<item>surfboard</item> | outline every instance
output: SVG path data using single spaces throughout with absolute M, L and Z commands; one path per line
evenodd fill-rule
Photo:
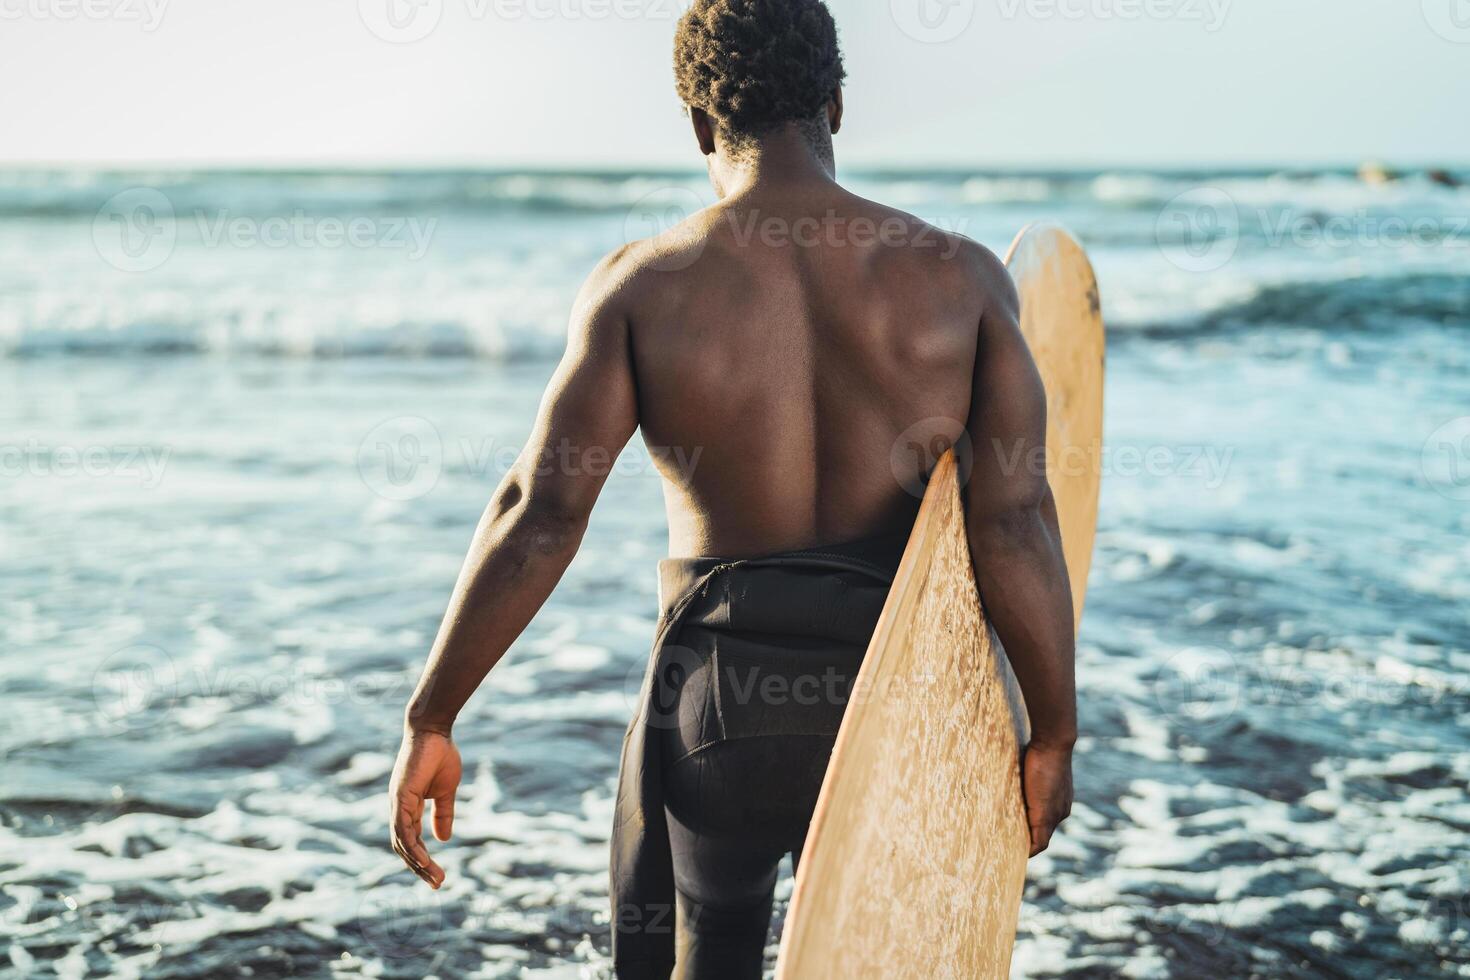
M 1020 756 L 1030 731 L 1018 684 L 980 605 L 968 548 L 958 467 L 951 451 L 933 469 L 913 531 L 848 705 L 802 855 L 777 963 L 777 980 L 985 980 L 1009 975 L 1029 848 L 1020 780 Z M 1048 397 L 1048 465 L 1079 622 L 1093 546 L 1099 492 L 1104 340 L 1096 280 L 1082 247 L 1059 227 L 1037 225 L 1022 230 L 1006 259 L 1021 296 L 1022 329 L 1038 363 Z

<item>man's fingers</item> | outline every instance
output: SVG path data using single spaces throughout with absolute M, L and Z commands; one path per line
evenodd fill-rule
M 432 884 L 427 875 L 426 871 L 417 865 L 400 843 L 395 840 L 392 845 L 393 850 L 413 873 L 422 879 L 427 883 Z
M 431 867 L 426 868 L 418 864 L 406 850 L 396 844 L 393 849 L 400 857 L 408 868 L 418 877 L 431 887 L 437 890 L 443 881 L 443 872 L 430 862 Z
M 1066 809 L 1037 821 L 1028 823 L 1031 841 L 1031 856 L 1035 856 L 1048 849 L 1050 841 L 1059 825 L 1066 821 L 1070 815 L 1070 804 Z
M 1034 857 L 1047 849 L 1055 828 L 1055 824 L 1049 823 L 1035 823 L 1030 825 L 1031 850 L 1029 856 Z
M 422 837 L 422 818 L 425 804 L 423 798 L 404 793 L 398 800 L 394 815 L 394 829 L 400 840 L 405 842 Z
M 423 799 L 416 794 L 405 790 L 399 790 L 394 799 L 393 804 L 392 821 L 396 832 L 403 834 L 411 828 L 416 830 L 419 826 L 424 804 Z
M 442 870 L 431 858 L 424 844 L 418 828 L 416 826 L 412 833 L 402 838 L 402 843 L 410 857 L 416 865 L 416 869 L 424 873 L 430 884 L 437 888 L 444 878 L 444 874 Z
M 444 872 L 430 856 L 421 839 L 416 835 L 401 839 L 403 855 L 410 868 L 432 886 L 437 889 L 444 880 Z
M 399 795 L 394 814 L 392 839 L 393 849 L 418 876 L 436 889 L 442 884 L 445 876 L 443 871 L 432 859 L 422 841 L 422 819 L 424 807 L 424 799 L 408 794 Z
M 434 800 L 433 827 L 434 836 L 441 842 L 449 840 L 451 836 L 454 812 L 454 796 L 452 791 L 447 794 Z

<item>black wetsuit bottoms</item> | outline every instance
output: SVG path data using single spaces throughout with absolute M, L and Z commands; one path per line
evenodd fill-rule
M 660 576 L 666 602 L 684 590 L 686 603 L 668 632 L 651 692 L 664 819 L 671 856 L 676 915 L 673 942 L 678 976 L 687 980 L 760 980 L 779 862 L 788 853 L 798 860 L 853 684 L 886 597 L 904 542 L 887 539 L 745 563 L 716 563 L 708 559 L 664 562 Z

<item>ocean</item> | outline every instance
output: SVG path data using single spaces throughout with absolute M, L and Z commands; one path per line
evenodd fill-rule
M 560 589 L 462 716 L 455 732 L 467 763 L 453 842 L 431 847 L 449 875 L 441 893 L 422 888 L 388 849 L 386 788 L 402 715 L 482 507 L 521 443 L 559 351 L 575 288 L 602 254 L 713 199 L 698 173 L 105 172 L 2 170 L 0 187 L 0 974 L 43 977 L 607 977 L 606 862 L 617 758 L 656 618 L 654 566 L 666 542 L 658 484 L 643 450 L 630 448 Z M 1014 964 L 1016 977 L 1468 977 L 1470 964 L 1470 188 L 1416 174 L 1381 184 L 1347 171 L 854 172 L 852 187 L 1000 250 L 1027 221 L 1059 221 L 1079 235 L 1095 259 L 1109 331 L 1105 471 L 1098 545 L 1078 654 L 1081 722 L 1075 815 L 1031 869 Z

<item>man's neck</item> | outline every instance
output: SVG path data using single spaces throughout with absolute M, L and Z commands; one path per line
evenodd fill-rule
M 813 146 L 811 140 L 794 124 L 767 135 L 733 159 L 721 151 L 711 167 L 711 178 L 722 197 L 835 184 L 835 168 L 829 146 L 826 153 Z

